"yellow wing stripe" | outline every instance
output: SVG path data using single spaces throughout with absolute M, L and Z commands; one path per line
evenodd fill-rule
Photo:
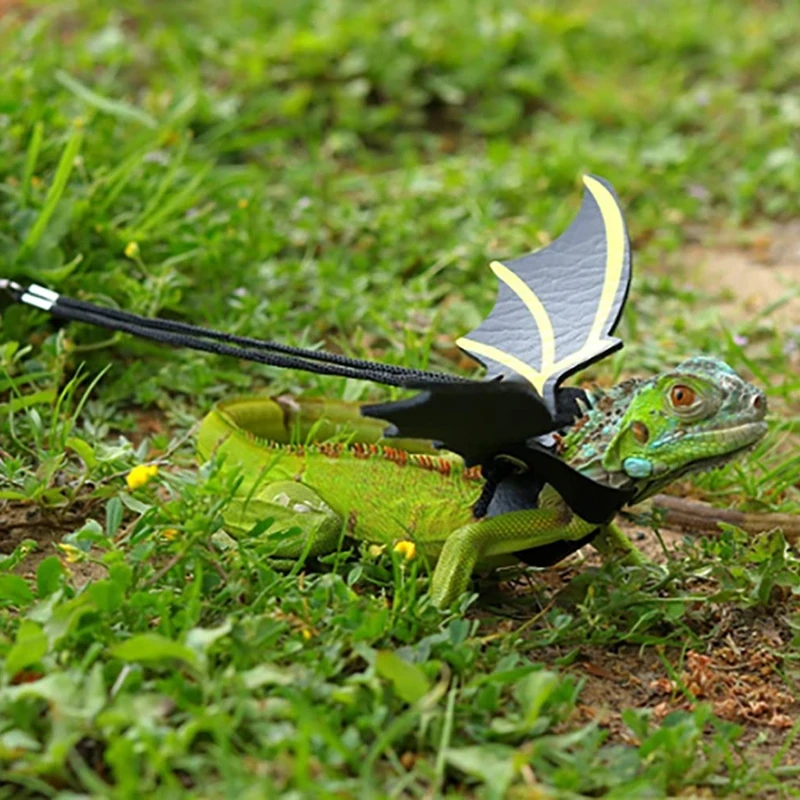
M 491 268 L 499 280 L 503 281 L 521 300 L 534 318 L 539 331 L 542 356 L 541 371 L 496 347 L 463 337 L 457 340 L 457 344 L 467 351 L 492 360 L 512 370 L 525 379 L 542 395 L 546 381 L 553 374 L 592 356 L 598 352 L 598 346 L 604 339 L 603 328 L 613 310 L 623 271 L 625 250 L 625 233 L 623 217 L 613 195 L 601 182 L 588 175 L 583 177 L 584 184 L 598 205 L 603 220 L 606 240 L 606 258 L 604 282 L 592 327 L 582 347 L 559 361 L 555 362 L 555 337 L 551 320 L 545 307 L 530 287 L 509 268 L 497 261 L 491 263 Z
M 458 345 L 469 352 L 490 359 L 507 367 L 517 373 L 531 384 L 541 396 L 544 390 L 544 385 L 548 376 L 538 371 L 523 361 L 497 348 L 462 336 L 457 341 Z
M 520 299 L 528 309 L 535 321 L 539 331 L 542 356 L 541 371 L 546 374 L 555 362 L 555 336 L 551 320 L 547 311 L 538 297 L 530 287 L 516 274 L 501 262 L 493 261 L 490 266 L 495 275 L 509 287 Z
M 593 196 L 601 211 L 606 235 L 606 258 L 605 279 L 593 326 L 588 336 L 585 346 L 600 339 L 602 335 L 602 328 L 611 314 L 623 271 L 625 247 L 625 236 L 624 223 L 619 207 L 610 191 L 596 179 L 588 175 L 583 177 L 584 184 Z
M 499 363 L 517 373 L 525 379 L 542 395 L 546 378 L 552 373 L 555 356 L 555 336 L 550 318 L 544 306 L 530 287 L 511 270 L 500 262 L 494 261 L 490 266 L 495 275 L 517 295 L 526 307 L 536 322 L 539 332 L 542 356 L 542 371 L 537 370 L 520 359 L 492 346 L 464 337 L 457 340 L 457 344 L 464 349 L 477 355 L 485 357 Z
M 582 347 L 557 363 L 548 375 L 565 369 L 597 354 L 599 344 L 604 340 L 602 329 L 607 322 L 612 310 L 623 272 L 625 249 L 625 236 L 624 221 L 618 205 L 610 191 L 601 183 L 589 175 L 583 177 L 584 184 L 597 203 L 603 220 L 606 237 L 606 263 L 603 287 L 592 328 Z

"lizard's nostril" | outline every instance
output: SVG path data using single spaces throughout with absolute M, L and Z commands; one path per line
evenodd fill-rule
M 763 393 L 759 392 L 753 397 L 752 402 L 752 407 L 757 411 L 762 412 L 762 416 L 766 411 L 766 399 Z

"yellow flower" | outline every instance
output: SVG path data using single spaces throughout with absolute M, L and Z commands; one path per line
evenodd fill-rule
M 308 628 L 304 627 L 301 632 L 303 638 L 307 641 L 311 639 L 313 635 L 312 631 Z
M 410 560 L 414 558 L 416 553 L 416 547 L 414 542 L 407 540 L 403 540 L 394 545 L 393 550 L 397 553 L 403 556 L 406 560 Z
M 167 539 L 171 541 L 179 536 L 179 531 L 174 528 L 167 528 L 162 531 L 162 536 Z
M 239 200 L 237 204 L 239 209 L 243 209 L 247 208 L 249 203 L 248 199 L 244 198 L 239 199 Z
M 138 243 L 135 241 L 130 241 L 126 246 L 124 250 L 125 256 L 133 260 L 138 258 L 140 251 Z
M 158 473 L 158 465 L 138 465 L 131 470 L 126 477 L 127 486 L 131 490 L 135 490 L 144 486 Z
M 380 557 L 383 553 L 385 551 L 386 545 L 371 544 L 368 549 L 368 552 L 371 557 L 376 558 Z
M 64 556 L 67 563 L 74 563 L 83 560 L 85 554 L 78 548 L 70 544 L 65 544 L 61 543 L 56 545 Z

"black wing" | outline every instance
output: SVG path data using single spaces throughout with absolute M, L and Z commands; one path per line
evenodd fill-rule
M 620 317 L 628 292 L 631 277 L 630 246 L 622 213 L 612 188 L 599 177 L 584 176 L 585 193 L 580 211 L 571 225 L 555 242 L 540 251 L 506 262 L 493 262 L 491 267 L 499 279 L 499 290 L 494 308 L 481 325 L 457 342 L 462 349 L 487 367 L 487 377 L 518 378 L 531 385 L 554 414 L 556 410 L 555 390 L 565 377 L 621 347 L 623 342 L 610 336 Z
M 461 454 L 469 466 L 482 463 L 508 447 L 534 436 L 542 435 L 559 427 L 550 411 L 530 386 L 518 381 L 473 381 L 453 384 L 409 384 L 408 388 L 423 389 L 417 395 L 398 401 L 362 406 L 361 410 L 364 415 L 385 420 L 392 424 L 385 431 L 386 436 L 432 439 L 437 445 Z
M 393 422 L 392 435 L 434 439 L 464 456 L 468 463 L 482 463 L 510 444 L 552 431 L 572 421 L 558 386 L 566 376 L 623 346 L 621 341 L 611 337 L 627 297 L 631 274 L 630 247 L 622 213 L 612 188 L 600 178 L 584 176 L 585 191 L 580 211 L 571 225 L 555 242 L 539 251 L 505 263 L 491 264 L 500 281 L 495 307 L 483 322 L 457 344 L 488 368 L 487 380 L 447 384 L 422 380 L 408 380 L 406 387 L 425 391 L 410 399 L 364 407 L 364 414 Z
M 539 251 L 505 263 L 495 262 L 491 265 L 500 282 L 495 307 L 480 326 L 457 342 L 461 348 L 487 367 L 487 380 L 449 384 L 421 381 L 408 382 L 407 387 L 423 391 L 408 399 L 362 407 L 363 414 L 391 422 L 386 435 L 430 439 L 463 456 L 467 464 L 489 464 L 499 456 L 512 456 L 540 475 L 545 475 L 575 511 L 590 520 L 604 521 L 629 498 L 623 493 L 590 480 L 529 440 L 570 424 L 579 414 L 571 391 L 557 388 L 565 377 L 623 346 L 621 341 L 611 337 L 627 297 L 631 275 L 630 246 L 622 213 L 612 187 L 599 177 L 584 176 L 585 191 L 580 211 L 571 225 L 554 243 Z

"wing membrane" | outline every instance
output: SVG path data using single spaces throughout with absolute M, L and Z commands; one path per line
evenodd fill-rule
M 567 375 L 599 359 L 622 346 L 622 342 L 611 335 L 619 319 L 627 296 L 631 273 L 630 247 L 623 217 L 617 200 L 609 184 L 597 177 L 584 176 L 585 193 L 579 213 L 566 231 L 547 248 L 507 262 L 493 262 L 491 267 L 500 282 L 494 308 L 480 326 L 458 341 L 460 347 L 487 367 L 487 378 L 522 378 L 533 387 L 551 410 L 555 410 L 555 392 L 558 385 Z

